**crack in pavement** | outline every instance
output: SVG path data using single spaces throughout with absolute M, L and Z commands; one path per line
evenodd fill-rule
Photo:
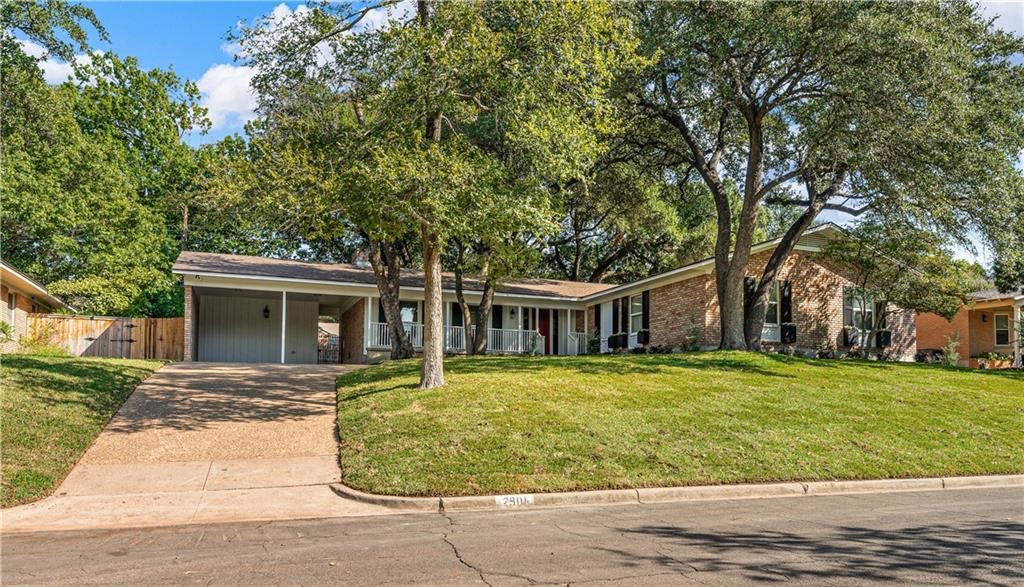
M 457 547 L 449 538 L 449 532 L 444 532 L 442 536 L 443 541 L 449 545 L 457 559 L 461 564 L 477 573 L 481 581 L 490 587 L 494 587 L 492 583 L 488 581 L 485 575 L 492 575 L 522 579 L 526 581 L 532 586 L 539 582 L 530 577 L 511 573 L 504 573 L 493 571 L 486 571 L 482 568 L 471 564 L 463 558 Z M 454 520 L 449 515 L 441 513 L 441 515 L 446 518 L 449 524 L 449 528 L 453 528 L 456 525 Z
M 494 586 L 485 578 L 483 570 L 471 564 L 464 560 L 455 544 L 449 539 L 449 532 L 444 532 L 442 536 L 443 541 L 450 546 L 457 560 L 466 567 L 476 572 L 482 582 L 490 587 Z M 450 528 L 454 527 L 455 523 L 453 519 L 448 514 L 443 514 L 441 515 L 447 519 Z

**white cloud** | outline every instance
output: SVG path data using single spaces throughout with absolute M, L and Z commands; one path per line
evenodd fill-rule
M 374 9 L 367 13 L 361 20 L 355 28 L 355 30 L 378 30 L 389 26 L 397 21 L 404 21 L 410 19 L 415 13 L 415 4 L 413 0 L 403 0 L 397 4 L 386 7 Z
M 1019 35 L 1024 35 L 1024 3 L 1019 0 L 1005 0 L 1001 1 L 984 1 L 979 4 L 983 15 L 990 18 L 995 18 L 995 26 L 1005 31 L 1015 33 Z
M 213 130 L 232 130 L 241 128 L 247 121 L 254 119 L 257 99 L 249 84 L 257 71 L 252 66 L 228 64 L 215 64 L 208 69 L 197 82 L 202 97 L 202 105 L 207 108 Z M 415 14 L 415 3 L 411 0 L 404 0 L 395 5 L 371 11 L 361 20 L 355 30 L 374 30 L 389 26 L 397 19 L 406 19 Z M 291 19 L 309 12 L 309 8 L 303 4 L 291 9 L 286 3 L 280 3 L 264 16 L 264 21 L 254 20 L 253 25 L 259 24 L 271 30 L 280 28 Z M 243 48 L 236 42 L 226 42 L 220 47 L 228 56 L 245 61 Z M 323 43 L 317 47 L 318 61 L 322 64 L 330 59 L 330 51 L 328 43 Z
M 38 65 L 42 69 L 44 79 L 48 84 L 57 85 L 67 81 L 74 71 L 73 65 L 47 56 L 45 48 L 29 40 L 16 39 L 26 54 L 38 60 Z M 86 64 L 91 63 L 93 56 L 86 54 L 75 55 L 75 63 Z
M 240 128 L 248 121 L 254 119 L 257 102 L 250 84 L 255 72 L 253 67 L 228 64 L 217 64 L 209 68 L 198 81 L 197 85 L 202 95 L 202 105 L 207 109 L 213 130 L 228 128 Z

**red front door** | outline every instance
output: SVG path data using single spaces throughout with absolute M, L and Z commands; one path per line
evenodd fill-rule
M 538 330 L 541 335 L 545 337 L 544 348 L 544 355 L 550 355 L 551 353 L 550 318 L 550 310 L 546 309 L 540 309 L 538 313 Z

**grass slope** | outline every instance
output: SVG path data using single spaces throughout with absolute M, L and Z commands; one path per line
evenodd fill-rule
M 49 494 L 63 479 L 137 384 L 162 365 L 161 361 L 153 361 L 14 355 L 0 356 L 2 387 L 0 394 L 0 452 L 2 456 L 2 491 L 0 505 L 6 507 L 39 499 Z
M 956 369 L 927 365 L 801 359 L 769 354 L 712 352 L 676 355 L 454 358 L 446 361 L 446 386 L 440 390 L 417 391 L 418 361 L 401 361 L 350 373 L 339 378 L 339 420 L 343 482 L 361 490 L 394 495 L 455 495 L 776 481 L 1024 473 L 1024 374 Z

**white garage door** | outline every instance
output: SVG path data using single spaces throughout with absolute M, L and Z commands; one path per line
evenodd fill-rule
M 198 360 L 221 362 L 259 362 L 280 363 L 281 343 L 281 301 L 279 292 L 273 297 L 258 297 L 254 294 L 227 294 L 208 293 L 199 297 L 198 312 Z M 317 324 L 318 302 L 311 300 L 289 299 L 287 307 L 286 363 L 317 363 Z

